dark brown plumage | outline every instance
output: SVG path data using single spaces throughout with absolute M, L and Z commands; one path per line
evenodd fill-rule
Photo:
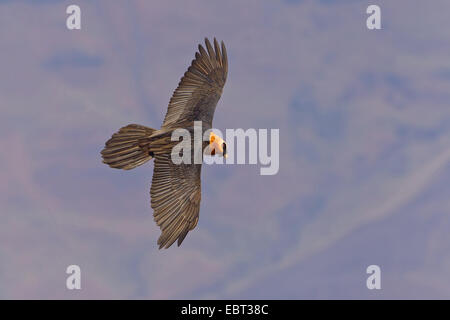
M 135 124 L 131 124 L 122 128 L 107 141 L 102 152 L 103 162 L 114 168 L 128 170 L 134 168 L 155 157 L 154 169 L 151 188 L 151 206 L 154 211 L 154 219 L 162 231 L 158 241 L 159 248 L 169 248 L 176 240 L 180 246 L 188 232 L 196 227 L 198 222 L 201 196 L 201 164 L 174 164 L 171 159 L 171 150 L 178 141 L 171 141 L 171 134 L 175 129 L 184 128 L 192 132 L 194 125 L 194 121 L 202 121 L 203 132 L 211 128 L 215 109 L 226 81 L 228 69 L 227 53 L 223 41 L 220 46 L 214 38 L 214 46 L 205 38 L 206 49 L 200 45 L 195 57 L 190 66 L 181 79 L 171 98 L 163 124 L 159 130 Z

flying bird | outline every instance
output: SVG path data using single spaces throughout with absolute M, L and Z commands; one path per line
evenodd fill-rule
M 171 137 L 174 130 L 181 128 L 188 130 L 191 134 L 193 144 L 194 121 L 201 121 L 203 134 L 212 127 L 212 122 L 216 106 L 221 96 L 227 77 L 228 65 L 226 48 L 222 40 L 220 47 L 215 37 L 212 46 L 209 40 L 205 38 L 206 49 L 200 45 L 190 66 L 184 74 L 170 100 L 165 118 L 160 129 L 155 129 L 136 124 L 129 124 L 112 135 L 101 152 L 103 162 L 113 168 L 129 170 L 141 165 L 154 158 L 154 168 L 150 193 L 154 219 L 161 230 L 161 234 L 158 240 L 159 249 L 168 248 L 175 242 L 180 246 L 189 231 L 193 230 L 198 223 L 201 197 L 201 165 L 194 162 L 188 163 L 175 164 L 171 159 L 172 148 L 180 141 L 172 141 Z M 209 154 L 213 155 L 226 156 L 226 143 L 211 131 L 208 141 L 202 142 L 202 149 L 209 148 Z

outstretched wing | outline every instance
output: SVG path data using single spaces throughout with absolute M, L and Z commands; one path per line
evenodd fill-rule
M 159 248 L 169 248 L 178 238 L 178 246 L 180 246 L 185 237 L 190 230 L 194 229 L 198 222 L 201 196 L 201 164 L 181 164 L 177 165 L 172 162 L 170 153 L 158 154 L 155 157 L 154 170 L 151 189 L 151 205 L 154 211 L 154 219 L 160 228 L 162 233 L 158 240 Z
M 182 78 L 169 103 L 168 109 L 163 123 L 162 128 L 172 127 L 177 127 L 177 124 L 187 121 L 192 121 L 196 120 L 203 121 L 212 125 L 212 121 L 217 103 L 220 98 L 227 76 L 228 66 L 226 49 L 224 43 L 221 41 L 221 50 L 216 39 L 214 37 L 214 50 L 207 38 L 205 40 L 206 50 L 199 44 L 199 51 L 195 53 L 195 58 Z

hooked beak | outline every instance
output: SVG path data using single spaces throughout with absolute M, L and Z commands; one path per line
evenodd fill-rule
M 227 148 L 226 144 L 227 143 L 223 142 L 222 147 L 223 153 L 223 157 L 226 158 L 228 157 Z

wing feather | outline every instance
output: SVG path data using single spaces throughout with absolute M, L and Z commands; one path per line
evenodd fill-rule
M 155 163 L 151 189 L 151 205 L 154 211 L 154 219 L 161 230 L 161 235 L 158 240 L 158 244 L 160 248 L 169 248 L 178 238 L 178 247 L 182 243 L 188 232 L 193 229 L 197 225 L 199 214 L 201 195 L 201 179 L 200 181 L 201 168 L 201 164 L 181 164 L 177 165 L 172 162 L 170 153 L 155 154 Z
M 171 128 L 176 127 L 181 123 L 188 121 L 200 120 L 212 124 L 212 120 L 217 103 L 220 98 L 227 77 L 228 67 L 225 46 L 221 41 L 221 50 L 215 37 L 213 46 L 208 39 L 205 39 L 206 50 L 202 45 L 199 45 L 198 50 L 195 54 L 195 58 L 186 72 L 180 81 L 170 100 L 167 112 L 163 123 L 162 128 Z

